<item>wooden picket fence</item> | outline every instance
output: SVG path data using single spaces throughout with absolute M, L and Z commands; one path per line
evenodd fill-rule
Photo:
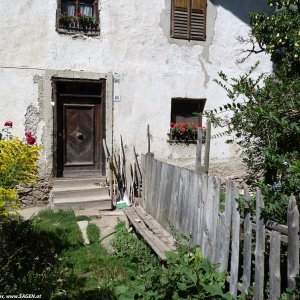
M 226 182 L 226 190 L 225 203 L 220 203 L 221 182 L 219 178 L 201 174 L 201 173 L 165 163 L 155 159 L 152 152 L 142 156 L 143 201 L 146 211 L 165 227 L 168 221 L 174 225 L 184 234 L 191 237 L 192 244 L 199 245 L 204 257 L 208 258 L 211 262 L 219 265 L 219 271 L 225 271 L 229 274 L 228 278 L 230 293 L 235 298 L 239 293 L 248 294 L 249 287 L 253 287 L 255 300 L 268 299 L 277 299 L 286 287 L 295 288 L 295 277 L 299 271 L 299 214 L 295 199 L 291 196 L 288 208 L 288 226 L 282 225 L 272 222 L 266 222 L 261 217 L 261 210 L 264 206 L 264 201 L 259 188 L 256 193 L 256 216 L 251 216 L 249 212 L 241 216 L 237 200 L 239 192 L 232 181 Z M 249 192 L 246 186 L 243 192 L 245 199 L 249 199 Z M 287 265 L 282 265 L 284 260 Z M 292 295 L 291 299 L 296 299 Z

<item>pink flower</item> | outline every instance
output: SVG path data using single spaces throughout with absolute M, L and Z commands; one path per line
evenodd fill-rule
M 181 130 L 183 133 L 186 132 L 186 128 L 184 127 L 182 127 Z
M 36 142 L 36 138 L 32 136 L 28 136 L 26 140 L 28 145 L 32 145 Z
M 25 132 L 25 136 L 30 137 L 31 135 L 31 131 L 30 130 L 26 130 Z
M 4 125 L 5 126 L 12 127 L 13 126 L 13 122 L 11 121 L 6 121 Z

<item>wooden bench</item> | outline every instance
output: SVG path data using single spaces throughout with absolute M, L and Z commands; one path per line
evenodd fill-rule
M 124 209 L 124 213 L 125 213 L 129 221 L 136 231 L 146 242 L 153 250 L 157 255 L 162 262 L 166 262 L 166 257 L 165 252 L 172 251 L 176 250 L 174 238 L 170 235 L 168 231 L 163 228 L 152 216 L 148 214 L 139 207 L 131 207 Z

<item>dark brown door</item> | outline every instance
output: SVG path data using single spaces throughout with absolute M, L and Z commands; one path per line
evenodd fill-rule
M 102 148 L 102 143 L 104 128 L 102 105 L 101 95 L 92 95 L 86 94 L 89 90 L 85 84 L 81 94 L 80 89 L 76 88 L 78 94 L 70 93 L 65 93 L 63 88 L 58 89 L 57 122 L 57 177 L 72 177 L 99 176 L 104 175 L 104 160 Z

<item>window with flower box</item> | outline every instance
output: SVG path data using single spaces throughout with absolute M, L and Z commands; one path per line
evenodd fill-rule
M 57 17 L 57 31 L 61 33 L 78 33 L 82 32 L 89 35 L 98 35 L 100 30 L 99 29 L 99 17 L 98 0 L 58 0 Z
M 171 104 L 171 120 L 169 138 L 169 142 L 173 142 L 177 143 L 179 142 L 188 143 L 192 143 L 196 142 L 197 138 L 197 129 L 202 126 L 202 115 L 206 100 L 206 99 L 177 98 L 173 98 Z

